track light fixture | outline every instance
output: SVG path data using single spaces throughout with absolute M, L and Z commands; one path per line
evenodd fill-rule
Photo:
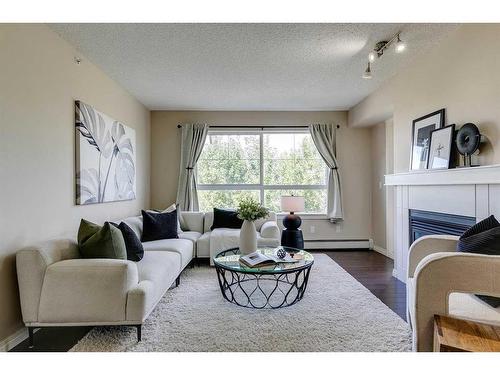
M 401 32 L 397 32 L 389 41 L 381 41 L 377 42 L 374 48 L 368 55 L 368 64 L 366 69 L 361 78 L 368 79 L 372 78 L 371 70 L 371 66 L 370 64 L 381 58 L 386 50 L 390 47 L 390 45 L 394 43 L 395 52 L 400 53 L 404 52 L 406 48 L 406 44 L 401 40 L 400 35 Z

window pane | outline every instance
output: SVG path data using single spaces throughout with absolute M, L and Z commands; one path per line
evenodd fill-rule
M 206 212 L 212 211 L 214 207 L 221 208 L 236 208 L 241 200 L 244 198 L 252 198 L 260 202 L 260 196 L 259 191 L 249 190 L 199 190 L 198 194 L 200 209 L 201 211 Z
M 197 165 L 197 175 L 199 184 L 260 184 L 260 168 L 259 135 L 208 135 L 205 145 Z
M 296 185 L 324 185 L 326 182 L 326 167 L 315 147 L 309 134 L 264 134 L 264 185 L 271 185 L 285 184 Z
M 326 193 L 326 189 L 318 189 L 296 190 L 287 190 L 283 189 L 279 190 L 270 190 L 266 189 L 264 195 L 264 205 L 272 211 L 277 212 L 281 212 L 280 201 L 281 196 L 288 195 L 304 196 L 305 200 L 305 212 L 312 213 L 326 213 L 326 204 L 327 198 Z

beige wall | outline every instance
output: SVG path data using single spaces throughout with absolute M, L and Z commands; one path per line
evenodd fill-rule
M 394 123 L 394 171 L 399 172 L 408 171 L 412 120 L 440 108 L 446 108 L 447 113 L 446 124 L 455 123 L 460 126 L 467 122 L 476 123 L 489 140 L 482 148 L 478 160 L 481 165 L 500 163 L 500 104 L 500 75 L 497 70 L 500 63 L 500 50 L 498 41 L 500 37 L 500 24 L 487 24 L 479 25 L 469 24 L 460 27 L 446 38 L 437 46 L 421 55 L 407 68 L 397 74 L 394 78 L 349 111 L 349 126 L 362 126 L 375 124 L 393 115 Z
M 149 207 L 150 149 L 150 119 L 148 110 L 101 71 L 83 57 L 82 65 L 76 65 L 73 60 L 77 52 L 68 44 L 44 25 L 0 25 L 0 246 L 0 341 L 22 327 L 15 270 L 14 254 L 19 248 L 37 241 L 64 236 L 75 238 L 79 220 L 83 217 L 96 222 L 127 216 L 138 212 L 140 208 Z M 74 99 L 81 99 L 114 118 L 135 129 L 137 138 L 137 199 L 132 201 L 83 206 L 75 206 L 74 155 Z
M 386 245 L 386 188 L 384 185 L 384 176 L 386 173 L 386 130 L 385 121 L 371 128 L 371 206 L 372 228 L 372 238 L 376 249 L 381 250 L 385 253 Z
M 385 255 L 391 258 L 394 258 L 394 242 L 392 234 L 395 223 L 395 190 L 393 186 L 385 186 L 386 194 L 386 208 L 385 212 L 386 216 L 385 224 L 386 240 Z M 386 174 L 390 174 L 394 173 L 394 157 L 393 126 L 393 119 L 391 118 L 385 121 L 385 130 L 386 136 L 385 141 L 386 151 L 385 149 L 386 165 Z
M 203 122 L 218 126 L 265 125 L 301 126 L 313 123 L 333 123 L 341 126 L 338 132 L 338 159 L 341 170 L 345 216 L 345 220 L 342 224 L 334 225 L 325 220 L 305 220 L 302 227 L 305 239 L 370 239 L 370 188 L 371 184 L 370 165 L 370 129 L 355 129 L 346 127 L 346 112 L 263 112 L 175 111 L 153 111 L 151 117 L 152 158 L 151 173 L 151 195 L 152 207 L 161 208 L 175 202 L 179 169 L 180 141 L 180 129 L 176 129 L 178 123 Z M 311 226 L 315 226 L 315 233 L 311 233 Z

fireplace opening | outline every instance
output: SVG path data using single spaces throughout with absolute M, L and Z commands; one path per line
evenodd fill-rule
M 476 218 L 474 217 L 456 215 L 418 210 L 410 210 L 409 217 L 410 245 L 418 238 L 426 235 L 439 234 L 445 234 L 461 236 L 468 228 L 476 223 Z

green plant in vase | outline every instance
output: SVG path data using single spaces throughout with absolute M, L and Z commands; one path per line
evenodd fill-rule
M 246 198 L 241 201 L 240 202 L 237 210 L 238 216 L 243 222 L 240 233 L 240 242 L 239 246 L 241 254 L 249 254 L 257 250 L 257 234 L 254 222 L 259 219 L 266 218 L 269 214 L 269 210 L 261 205 L 259 202 L 251 198 Z

